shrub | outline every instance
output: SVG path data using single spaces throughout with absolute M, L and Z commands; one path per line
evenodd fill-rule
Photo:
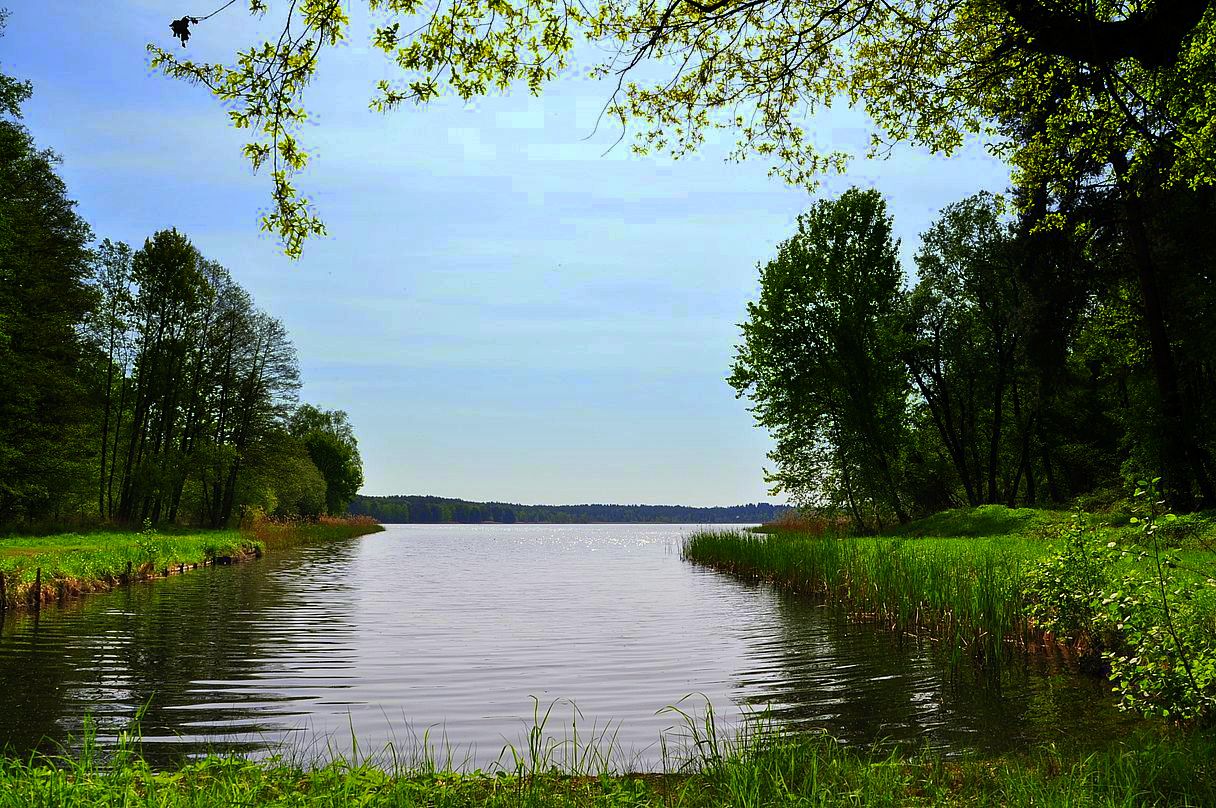
M 1060 545 L 1046 557 L 1030 566 L 1024 586 L 1024 593 L 1028 614 L 1038 626 L 1052 632 L 1060 638 L 1092 648 L 1097 647 L 1098 619 L 1105 588 L 1111 576 L 1111 554 L 1100 543 L 1100 535 L 1094 528 L 1085 526 L 1082 514 L 1078 512 L 1062 533 Z

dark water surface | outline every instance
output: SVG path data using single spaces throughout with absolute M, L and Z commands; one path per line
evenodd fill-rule
M 768 705 L 780 720 L 824 729 L 849 744 L 868 745 L 882 739 L 923 743 L 948 752 L 1021 750 L 1037 744 L 1109 737 L 1125 724 L 1102 686 L 1091 680 L 1018 666 L 993 686 L 968 671 L 955 675 L 927 648 L 762 585 L 744 583 L 681 561 L 677 548 L 690 526 L 412 525 L 361 538 L 272 553 L 261 561 L 178 576 L 5 621 L 0 636 L 0 745 L 16 750 L 49 749 L 80 732 L 86 715 L 93 715 L 103 740 L 126 726 L 142 704 L 145 751 L 155 756 L 195 752 L 213 746 L 263 752 L 285 742 L 295 749 L 350 751 L 351 729 L 365 752 L 392 743 L 404 750 L 425 735 L 433 745 L 445 738 L 457 761 L 490 764 L 508 742 L 520 746 L 533 722 L 534 696 L 543 709 L 558 698 L 577 703 L 579 735 L 609 727 L 624 765 L 657 766 L 663 730 L 679 733 L 680 716 L 660 711 L 690 693 L 704 694 L 723 721 Z M 560 738 L 572 722 L 570 705 L 558 703 L 546 731 Z M 703 698 L 684 704 L 703 713 Z

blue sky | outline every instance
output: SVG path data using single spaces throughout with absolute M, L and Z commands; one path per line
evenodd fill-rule
M 365 494 L 418 493 L 536 503 L 603 502 L 730 504 L 769 498 L 761 472 L 770 443 L 725 381 L 746 303 L 757 291 L 757 263 L 767 260 L 815 196 L 768 178 L 763 162 L 726 163 L 727 138 L 686 160 L 634 156 L 624 144 L 604 156 L 617 133 L 589 134 L 610 88 L 571 71 L 536 100 L 522 91 L 465 104 L 454 98 L 381 116 L 366 109 L 376 79 L 396 75 L 383 58 L 365 46 L 370 27 L 357 13 L 351 46 L 327 53 L 306 102 L 315 124 L 301 134 L 316 160 L 297 184 L 316 201 L 332 235 L 308 244 L 303 260 L 290 262 L 256 226 L 270 189 L 240 158 L 241 137 L 205 91 L 149 74 L 144 45 L 174 46 L 167 22 L 183 13 L 206 14 L 209 2 L 177 0 L 0 0 L 12 13 L 0 49 L 0 69 L 36 86 L 25 120 L 39 142 L 63 156 L 62 176 L 97 235 L 137 244 L 157 229 L 175 226 L 189 235 L 204 254 L 226 265 L 263 308 L 286 322 L 299 352 L 306 401 L 351 414 L 365 463 Z M 948 160 L 902 149 L 885 162 L 856 161 L 847 177 L 828 180 L 817 195 L 834 195 L 850 185 L 879 188 L 889 199 L 907 268 L 918 237 L 942 206 L 979 190 L 1004 190 L 1008 169 L 975 146 Z M 188 52 L 193 58 L 224 62 L 255 33 L 239 4 L 197 27 Z M 808 126 L 821 146 L 859 148 L 865 141 L 864 118 L 846 109 L 833 109 Z

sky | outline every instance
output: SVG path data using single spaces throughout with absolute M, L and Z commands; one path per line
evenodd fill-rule
M 264 310 L 286 323 L 299 353 L 305 402 L 348 412 L 360 443 L 367 494 L 429 494 L 469 499 L 554 504 L 592 502 L 715 505 L 774 500 L 762 476 L 771 442 L 726 381 L 747 303 L 758 295 L 758 272 L 812 202 L 856 185 L 885 193 L 908 272 L 919 237 L 943 206 L 981 190 L 1004 191 L 1009 169 L 972 143 L 950 159 L 902 148 L 885 161 L 855 161 L 846 176 L 830 178 L 813 194 L 769 177 L 763 161 L 727 162 L 730 137 L 719 138 L 693 158 L 637 157 L 609 127 L 594 133 L 596 117 L 612 88 L 572 68 L 535 99 L 522 90 L 465 103 L 453 97 L 383 115 L 367 110 L 376 80 L 399 75 L 381 54 L 367 47 L 372 27 L 356 6 L 350 45 L 326 53 L 305 102 L 312 121 L 299 136 L 315 160 L 296 185 L 316 203 L 331 235 L 308 243 L 302 260 L 284 258 L 275 240 L 258 232 L 258 216 L 269 202 L 269 179 L 252 173 L 239 152 L 244 141 L 206 91 L 149 72 L 145 45 L 177 46 L 167 22 L 185 13 L 205 15 L 218 0 L 0 0 L 12 12 L 0 47 L 0 70 L 35 85 L 24 119 L 40 145 L 62 156 L 61 175 L 96 236 L 141 245 L 154 231 L 176 226 L 208 257 L 224 264 Z M 238 4 L 196 27 L 187 52 L 195 60 L 230 62 L 236 49 L 253 42 L 258 29 Z M 807 123 L 821 147 L 863 150 L 867 137 L 864 115 L 836 106 Z

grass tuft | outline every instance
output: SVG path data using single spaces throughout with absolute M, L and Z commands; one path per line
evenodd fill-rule
M 152 805 L 173 808 L 204 806 L 426 806 L 433 808 L 488 806 L 625 808 L 794 805 L 801 806 L 1119 806 L 1216 804 L 1216 738 L 1206 734 L 1144 735 L 1086 755 L 1070 755 L 1051 747 L 1023 757 L 947 759 L 929 750 L 873 752 L 846 747 L 821 734 L 793 734 L 763 720 L 746 723 L 738 735 L 720 737 L 711 713 L 701 719 L 676 709 L 687 721 L 684 752 L 678 765 L 660 773 L 613 773 L 600 765 L 610 754 L 584 750 L 573 760 L 595 763 L 591 768 L 561 768 L 543 751 L 563 744 L 543 736 L 553 706 L 537 714 L 526 752 L 510 751 L 514 766 L 487 771 L 462 771 L 439 767 L 434 760 L 402 764 L 396 755 L 333 760 L 303 766 L 280 758 L 257 762 L 231 755 L 210 755 L 169 770 L 156 770 L 141 757 L 129 737 L 104 759 L 86 737 L 81 752 L 55 757 L 0 759 L 0 808 L 35 805 L 78 806 Z

